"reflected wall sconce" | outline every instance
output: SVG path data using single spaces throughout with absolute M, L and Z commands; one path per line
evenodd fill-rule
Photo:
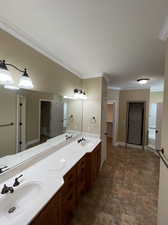
M 71 121 L 71 123 L 74 119 L 74 115 L 72 113 L 69 117 L 69 121 Z
M 73 92 L 74 92 L 74 95 L 72 96 L 64 96 L 64 99 L 68 99 L 79 100 L 86 100 L 87 98 L 86 92 L 84 90 L 75 88 Z
M 92 116 L 90 120 L 90 122 L 93 123 L 91 124 L 96 123 L 96 117 L 94 116 Z
M 74 91 L 74 97 L 75 99 L 79 99 L 83 100 L 87 99 L 87 96 L 84 90 L 75 88 Z
M 26 68 L 23 70 L 20 69 L 16 66 L 12 64 L 4 62 L 6 61 L 4 60 L 0 60 L 0 83 L 2 86 L 3 84 L 5 88 L 14 89 L 24 88 L 25 89 L 31 89 L 33 88 L 33 84 L 31 79 L 27 72 L 27 70 Z M 9 70 L 8 71 L 8 66 L 10 66 L 22 73 L 22 75 L 19 80 L 18 86 L 14 85 L 13 77 L 12 76 Z

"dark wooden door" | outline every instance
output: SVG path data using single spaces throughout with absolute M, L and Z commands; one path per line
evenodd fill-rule
M 134 103 L 129 103 L 128 110 L 128 122 L 127 139 L 127 143 L 129 144 L 142 145 L 143 143 L 143 138 L 144 120 L 144 103 L 140 103 L 136 102 Z

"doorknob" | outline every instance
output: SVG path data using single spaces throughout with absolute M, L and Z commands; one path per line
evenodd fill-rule
M 105 131 L 104 135 L 108 135 L 107 131 L 106 133 Z
M 155 132 L 156 134 L 160 132 L 158 131 L 157 129 Z

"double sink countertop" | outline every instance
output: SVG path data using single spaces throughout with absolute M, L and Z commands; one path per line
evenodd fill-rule
M 21 174 L 24 176 L 20 180 L 20 185 L 14 188 L 14 193 L 0 194 L 0 225 L 28 225 L 39 212 L 49 201 L 57 192 L 61 188 L 64 183 L 63 176 L 87 153 L 92 152 L 95 148 L 100 142 L 100 138 L 88 135 L 84 137 L 88 140 L 83 144 L 76 142 L 80 137 L 68 141 L 68 144 L 58 147 L 57 143 L 54 139 L 49 141 L 49 144 L 46 144 L 46 151 L 45 149 L 40 153 L 31 159 L 31 164 L 29 161 L 29 166 L 25 167 L 17 168 L 17 174 L 14 176 L 7 177 L 7 179 L 0 183 L 0 190 L 2 190 L 4 183 L 8 186 L 12 186 L 15 178 Z M 9 209 L 14 209 L 12 213 L 9 213 Z M 41 147 L 44 148 L 44 143 Z M 38 147 L 40 148 L 40 144 Z

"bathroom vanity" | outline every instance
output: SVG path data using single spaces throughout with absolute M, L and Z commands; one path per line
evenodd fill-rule
M 83 132 L 83 100 L 60 95 L 59 93 L 54 93 L 32 90 L 23 90 L 9 91 L 0 86 L 0 98 L 1 102 L 0 117 L 0 205 L 0 225 L 68 225 L 75 210 L 80 202 L 81 198 L 93 185 L 97 177 L 101 162 L 101 141 L 98 134 L 97 136 L 94 128 L 98 126 L 95 116 L 88 115 L 88 124 L 90 133 Z
M 64 177 L 64 184 L 60 189 L 36 217 L 30 224 L 33 225 L 44 225 L 48 224 L 53 225 L 65 225 L 69 224 L 73 213 L 79 202 L 83 194 L 91 188 L 95 181 L 97 177 L 100 168 L 101 156 L 101 144 L 99 143 L 91 153 L 86 153 L 74 166 L 74 167 L 67 172 Z
M 60 144 L 56 138 L 46 143 L 38 146 L 39 150 L 39 154 L 34 155 L 20 164 L 2 174 L 1 175 L 0 190 L 2 191 L 5 185 L 8 187 L 13 188 L 14 192 L 0 193 L 0 225 L 68 225 L 72 217 L 73 213 L 77 207 L 82 197 L 93 185 L 97 177 L 100 168 L 101 160 L 101 141 L 98 136 L 86 135 L 85 133 L 86 141 L 80 143 L 78 142 L 85 134 L 82 134 Z M 16 180 L 20 175 L 24 175 L 19 178 L 19 185 L 15 186 Z

